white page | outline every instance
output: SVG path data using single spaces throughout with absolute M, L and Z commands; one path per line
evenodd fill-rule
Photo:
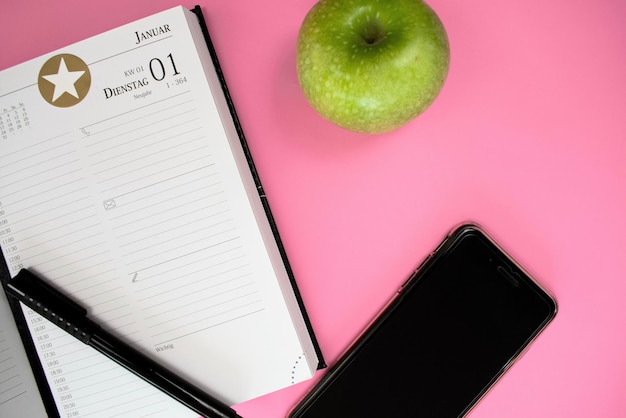
M 33 418 L 43 418 L 47 416 L 34 378 L 16 326 L 4 292 L 0 289 L 0 417 L 17 417 L 21 416 Z
M 88 309 L 91 317 L 115 334 L 199 386 L 232 404 L 258 396 L 310 377 L 312 372 L 291 320 L 270 259 L 263 252 L 264 245 L 232 155 L 194 47 L 182 10 L 175 9 L 74 45 L 0 74 L 0 109 L 5 109 L 4 126 L 0 124 L 0 241 L 12 275 L 26 266 L 64 290 Z M 126 372 L 46 323 L 45 334 L 38 334 L 39 323 L 46 321 L 25 309 L 40 357 L 60 360 L 56 367 L 44 367 L 59 405 L 67 411 L 86 411 L 89 405 L 136 403 L 137 395 L 118 389 L 120 379 L 140 393 L 147 389 Z M 76 55 L 89 65 L 91 84 L 88 95 L 74 107 L 58 108 L 45 103 L 37 87 L 37 75 L 45 61 L 61 52 Z M 78 388 L 90 387 L 90 401 L 79 401 Z M 66 385 L 72 392 L 71 402 L 61 396 Z M 22 81 L 7 87 L 7 80 Z

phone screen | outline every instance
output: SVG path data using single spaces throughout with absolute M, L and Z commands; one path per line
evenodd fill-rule
M 465 414 L 554 316 L 557 304 L 532 279 L 477 227 L 467 225 L 457 229 L 405 285 L 396 298 L 363 335 L 292 412 L 292 417 L 457 417 Z

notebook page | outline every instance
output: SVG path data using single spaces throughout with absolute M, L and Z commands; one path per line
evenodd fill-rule
M 46 412 L 43 405 L 23 347 L 4 292 L 0 290 L 0 416 L 5 417 L 29 416 L 33 418 L 46 417 Z
M 1 237 L 3 252 L 13 275 L 26 266 L 59 287 L 87 308 L 91 317 L 113 333 L 197 385 L 232 404 L 287 386 L 310 376 L 300 345 L 254 218 L 215 105 L 210 94 L 181 8 L 177 8 L 85 41 L 0 74 L 1 79 L 0 106 L 13 114 L 5 119 L 0 154 Z M 37 329 L 45 320 L 25 309 L 40 358 L 57 358 L 56 367 L 44 367 L 60 406 L 69 414 L 95 404 L 122 404 L 131 397 L 135 406 L 138 394 L 125 397 L 131 390 L 144 391 L 146 385 L 129 386 L 121 391 L 115 391 L 121 381 L 132 380 L 128 373 L 47 324 L 43 335 Z M 87 96 L 79 103 L 63 108 L 46 104 L 36 79 L 45 62 L 61 53 L 71 54 L 87 62 L 91 83 Z M 66 386 L 70 390 L 87 387 L 93 397 L 86 401 L 74 394 L 69 402 L 61 394 Z M 56 60 L 54 73 L 73 73 L 78 69 Z M 6 80 L 23 80 L 21 84 L 5 88 Z

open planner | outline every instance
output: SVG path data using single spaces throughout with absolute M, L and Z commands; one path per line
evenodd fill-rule
M 324 363 L 290 269 L 200 10 L 177 7 L 104 33 L 0 72 L 0 243 L 4 284 L 26 267 L 88 309 L 89 317 L 113 334 L 203 390 L 232 405 L 310 378 Z M 32 369 L 49 412 L 64 417 L 101 416 L 195 416 L 189 410 L 17 302 L 13 310 Z

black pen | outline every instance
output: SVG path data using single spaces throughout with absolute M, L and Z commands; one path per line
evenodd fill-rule
M 6 284 L 7 293 L 80 340 L 116 362 L 147 382 L 151 384 L 194 411 L 205 417 L 212 418 L 241 418 L 233 409 L 163 367 L 104 330 L 86 317 L 88 311 L 26 269 L 22 269 L 17 275 Z

